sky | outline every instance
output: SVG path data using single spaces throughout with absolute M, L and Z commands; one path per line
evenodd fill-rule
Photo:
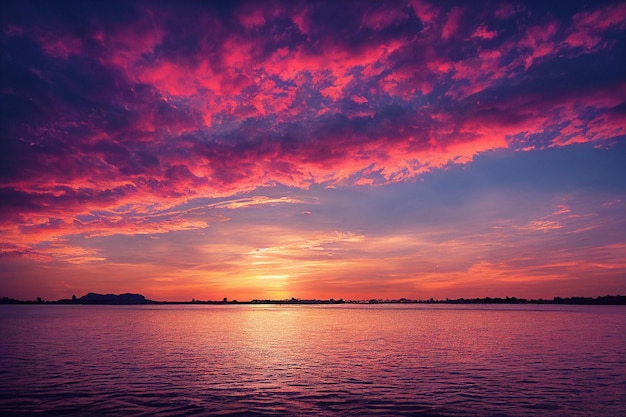
M 0 297 L 54 300 L 87 293 L 140 293 L 150 299 L 166 301 L 285 298 L 356 299 L 592 296 L 626 294 L 626 2 L 608 1 L 339 1 L 171 1 L 42 2 L 5 0 L 0 7 Z

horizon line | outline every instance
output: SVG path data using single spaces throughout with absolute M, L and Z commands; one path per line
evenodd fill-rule
M 35 300 L 22 300 L 5 297 L 0 298 L 0 304 L 119 304 L 205 304 L 209 305 L 216 304 L 350 304 L 481 304 L 608 304 L 626 305 L 626 297 L 619 294 L 592 297 L 588 296 L 572 296 L 566 297 L 556 296 L 552 298 L 520 298 L 513 296 L 497 297 L 455 298 L 435 299 L 431 297 L 426 299 L 413 299 L 404 297 L 391 299 L 387 298 L 351 299 L 336 298 L 320 299 L 315 298 L 311 299 L 294 297 L 282 299 L 254 299 L 242 301 L 230 300 L 226 297 L 221 300 L 198 300 L 194 298 L 190 300 L 164 301 L 147 299 L 141 294 L 134 293 L 104 294 L 90 292 L 79 298 L 74 295 L 70 298 L 54 300 L 46 300 L 39 297 Z

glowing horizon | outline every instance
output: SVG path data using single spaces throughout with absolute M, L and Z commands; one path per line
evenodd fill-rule
M 434 298 L 594 296 L 626 293 L 626 232 L 626 2 L 550 6 L 506 1 L 483 8 L 415 0 L 403 2 L 272 2 L 153 3 L 149 2 L 83 2 L 56 4 L 25 1 L 7 3 L 0 18 L 2 46 L 2 110 L 0 166 L 0 297 L 59 299 L 89 293 L 140 293 L 153 300 L 301 298 L 305 299 Z

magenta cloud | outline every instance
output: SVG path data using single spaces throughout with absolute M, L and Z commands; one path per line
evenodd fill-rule
M 532 150 L 588 142 L 607 147 L 626 134 L 625 110 L 626 78 L 623 73 L 626 5 L 612 2 L 554 13 L 503 3 L 494 8 L 460 4 L 452 7 L 422 1 L 396 2 L 352 2 L 195 3 L 171 4 L 145 2 L 104 4 L 70 3 L 56 7 L 36 2 L 12 3 L 2 20 L 2 149 L 0 178 L 1 230 L 7 237 L 2 250 L 8 253 L 71 234 L 154 233 L 207 227 L 206 221 L 168 217 L 167 211 L 197 199 L 223 199 L 264 186 L 282 185 L 307 189 L 311 186 L 376 185 L 415 180 L 425 173 L 453 164 L 468 164 L 479 154 L 496 149 Z

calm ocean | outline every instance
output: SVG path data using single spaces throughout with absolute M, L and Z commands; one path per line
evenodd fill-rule
M 304 415 L 527 416 L 626 416 L 626 306 L 488 305 L 345 305 L 205 305 L 123 306 L 0 305 L 0 415 L 137 416 L 238 415 Z

